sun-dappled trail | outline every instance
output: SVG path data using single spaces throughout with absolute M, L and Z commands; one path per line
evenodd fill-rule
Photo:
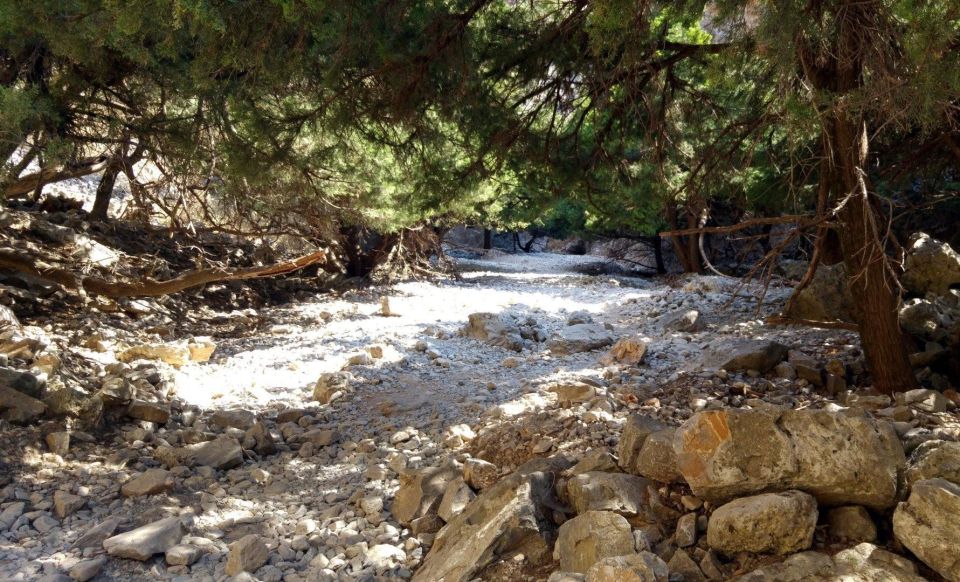
M 397 497 L 398 487 L 420 469 L 478 458 L 492 463 L 494 474 L 507 474 L 532 458 L 614 450 L 628 413 L 639 411 L 670 426 L 679 424 L 697 411 L 761 400 L 799 409 L 823 399 L 808 383 L 798 389 L 790 375 L 728 374 L 711 370 L 708 362 L 741 338 L 802 348 L 810 357 L 833 360 L 857 355 L 853 334 L 767 326 L 762 319 L 781 305 L 787 290 L 774 286 L 758 312 L 753 284 L 738 290 L 736 281 L 714 277 L 690 277 L 669 281 L 577 273 L 597 258 L 543 254 L 494 256 L 459 262 L 462 278 L 351 291 L 264 310 L 216 314 L 216 322 L 242 322 L 230 334 L 212 335 L 216 350 L 211 361 L 174 367 L 142 359 L 112 369 L 121 376 L 159 376 L 172 405 L 144 403 L 102 436 L 73 432 L 67 452 L 46 453 L 44 427 L 11 428 L 3 445 L 6 480 L 0 524 L 0 579 L 31 580 L 76 568 L 97 568 L 103 581 L 138 579 L 217 580 L 238 568 L 237 559 L 259 580 L 410 578 L 421 564 L 441 522 L 420 516 L 419 500 Z M 519 561 L 513 570 L 490 571 L 493 579 L 533 579 L 551 568 Z M 153 522 L 160 529 L 114 543 L 109 559 L 98 557 L 105 537 Z M 97 354 L 108 361 L 113 351 Z

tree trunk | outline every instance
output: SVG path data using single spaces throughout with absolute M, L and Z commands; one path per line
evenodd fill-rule
M 831 179 L 835 199 L 842 205 L 839 214 L 841 226 L 839 230 L 840 244 L 848 274 L 848 284 L 853 298 L 860 309 L 859 327 L 862 345 L 875 390 L 885 393 L 910 390 L 918 386 L 909 358 L 905 339 L 899 325 L 898 310 L 900 303 L 898 282 L 888 262 L 882 239 L 882 230 L 877 223 L 879 217 L 870 203 L 864 169 L 868 147 L 866 124 L 862 120 L 853 121 L 838 113 L 830 121 L 828 142 L 833 171 Z
M 690 268 L 687 272 L 695 273 L 699 274 L 703 272 L 703 268 L 700 258 L 700 238 L 704 235 L 697 233 L 686 236 L 687 248 L 686 250 Z M 698 223 L 697 216 L 693 213 L 688 211 L 686 212 L 688 228 L 697 228 L 701 226 Z
M 483 244 L 482 248 L 485 250 L 490 250 L 492 247 L 492 230 L 488 228 L 484 228 L 483 235 Z
M 667 273 L 663 258 L 662 242 L 660 236 L 653 236 L 651 242 L 653 248 L 657 273 L 661 275 Z
M 885 393 L 909 390 L 919 386 L 908 357 L 907 344 L 899 325 L 898 310 L 900 305 L 899 282 L 886 253 L 885 224 L 871 202 L 866 169 L 869 146 L 866 122 L 860 114 L 850 111 L 845 102 L 847 95 L 864 88 L 864 57 L 876 48 L 865 44 L 871 36 L 863 34 L 863 30 L 875 28 L 880 17 L 876 5 L 852 0 L 840 0 L 830 5 L 820 4 L 820 10 L 829 5 L 837 29 L 832 48 L 814 47 L 805 42 L 798 44 L 798 57 L 807 81 L 815 88 L 823 106 L 820 115 L 822 122 L 822 147 L 826 165 L 821 167 L 821 196 L 827 196 L 837 215 L 839 246 L 848 274 L 848 283 L 853 299 L 859 307 L 859 327 L 862 346 L 875 390 Z M 825 256 L 829 254 L 829 241 L 824 241 Z
M 38 149 L 34 147 L 27 151 L 21 159 L 16 164 L 12 164 L 9 171 L 0 180 L 0 185 L 6 186 L 5 185 L 18 179 L 20 175 L 38 155 Z
M 104 171 L 98 186 L 95 199 L 89 218 L 92 221 L 105 222 L 108 218 L 109 205 L 113 194 L 116 179 L 121 170 L 120 165 L 110 164 Z
M 697 273 L 701 271 L 699 260 L 699 251 L 696 236 L 690 236 L 686 237 L 678 235 L 671 235 L 670 238 L 672 245 L 683 270 L 686 273 Z M 668 202 L 665 207 L 665 214 L 671 230 L 679 230 L 678 214 L 675 204 Z M 696 227 L 694 218 L 692 227 Z
M 2 140 L 0 143 L 0 168 L 6 166 L 9 159 L 17 150 L 21 145 L 15 141 L 10 141 Z

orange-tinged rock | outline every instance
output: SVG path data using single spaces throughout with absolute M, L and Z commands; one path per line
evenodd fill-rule
M 697 496 L 713 501 L 725 501 L 735 497 L 768 491 L 802 490 L 814 495 L 820 502 L 828 505 L 855 504 L 878 508 L 890 507 L 895 503 L 899 476 L 906 463 L 902 446 L 891 424 L 866 417 L 818 410 L 793 410 L 771 409 L 754 410 L 724 409 L 697 413 L 678 429 L 674 442 L 679 471 Z

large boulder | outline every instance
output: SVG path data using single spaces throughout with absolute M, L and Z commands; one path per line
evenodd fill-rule
M 960 485 L 938 478 L 914 482 L 908 501 L 898 504 L 893 517 L 894 534 L 899 541 L 925 563 L 945 578 L 953 582 L 960 581 L 960 519 Z
M 644 514 L 647 503 L 647 488 L 651 483 L 641 477 L 622 473 L 588 472 L 573 477 L 567 484 L 567 492 L 570 503 L 578 514 L 593 510 L 600 511 L 613 511 L 625 516 L 631 517 Z
M 710 547 L 720 553 L 732 556 L 740 552 L 769 553 L 784 555 L 809 548 L 812 544 L 818 513 L 816 500 L 808 494 L 796 490 L 779 493 L 770 493 L 736 499 L 717 508 L 708 521 L 707 540 Z
M 400 486 L 390 510 L 396 519 L 402 524 L 408 524 L 417 518 L 436 513 L 449 483 L 461 477 L 463 469 L 452 459 L 441 466 L 428 468 L 422 470 L 405 472 L 400 474 Z
M 635 546 L 630 524 L 624 517 L 614 512 L 604 511 L 588 511 L 563 523 L 560 528 L 553 556 L 559 561 L 561 570 L 568 572 L 585 573 L 597 562 L 604 558 L 626 555 L 634 552 Z
M 212 467 L 216 469 L 229 469 L 240 465 L 243 461 L 242 449 L 238 440 L 231 437 L 222 436 L 210 441 L 196 445 L 185 447 L 188 451 L 187 457 L 199 465 Z
M 535 466 L 528 464 L 483 492 L 437 534 L 433 546 L 413 578 L 413 582 L 428 582 L 443 580 L 450 582 L 471 580 L 474 574 L 500 557 L 519 551 L 536 564 L 549 556 L 548 540 L 555 530 L 550 517 L 558 504 L 553 491 L 557 468 L 546 465 Z
M 814 277 L 806 287 L 797 295 L 791 308 L 785 315 L 792 318 L 822 321 L 830 321 L 837 320 L 851 322 L 856 321 L 858 310 L 850 292 L 847 282 L 847 273 L 844 263 L 840 263 L 833 265 L 819 265 Z
M 901 282 L 907 291 L 921 296 L 929 292 L 939 295 L 945 295 L 951 286 L 960 283 L 960 255 L 946 243 L 937 240 L 924 233 L 917 233 L 910 238 L 904 262 L 904 272 L 901 278 Z
M 867 417 L 817 410 L 762 409 L 758 410 L 721 409 L 697 413 L 678 429 L 674 443 L 680 472 L 697 496 L 714 502 L 754 493 L 798 489 L 812 494 L 824 505 L 854 504 L 877 508 L 890 507 L 896 502 L 899 479 L 906 463 L 903 447 L 891 424 Z
M 914 564 L 908 559 L 882 549 L 869 543 L 862 543 L 854 547 L 839 552 L 832 557 L 816 551 L 808 551 L 795 554 L 776 564 L 767 565 L 746 575 L 735 578 L 737 582 L 923 582 L 927 579 L 918 575 Z
M 564 355 L 595 350 L 614 344 L 613 334 L 602 325 L 585 323 L 563 327 L 547 341 L 547 346 L 553 354 Z
M 926 299 L 914 298 L 904 302 L 899 312 L 899 321 L 902 329 L 913 335 L 923 338 L 934 338 L 943 321 L 937 304 Z
M 786 358 L 788 351 L 787 347 L 777 342 L 765 340 L 735 338 L 717 342 L 706 351 L 703 367 L 715 369 L 723 369 L 729 372 L 744 372 L 750 370 L 755 370 L 763 373 L 769 371 Z
M 468 316 L 468 324 L 462 329 L 463 336 L 485 342 L 494 346 L 518 352 L 524 348 L 524 341 L 518 328 L 496 313 L 473 313 Z
M 960 442 L 934 440 L 921 443 L 911 454 L 906 475 L 907 484 L 911 486 L 918 481 L 935 478 L 941 478 L 960 486 Z

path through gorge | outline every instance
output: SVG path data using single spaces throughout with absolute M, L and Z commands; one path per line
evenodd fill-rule
M 443 521 L 416 505 L 441 501 L 416 499 L 397 499 L 398 488 L 422 469 L 477 458 L 492 463 L 493 479 L 534 458 L 565 455 L 572 459 L 615 451 L 627 416 L 638 412 L 674 427 L 698 410 L 769 403 L 801 408 L 824 399 L 812 384 L 789 374 L 730 373 L 714 365 L 748 340 L 760 359 L 775 341 L 821 361 L 855 359 L 859 351 L 852 333 L 766 326 L 763 319 L 781 307 L 790 289 L 772 286 L 758 310 L 759 286 L 717 277 L 688 277 L 665 280 L 579 274 L 600 259 L 543 253 L 459 260 L 461 278 L 347 292 L 260 311 L 201 313 L 193 327 L 211 337 L 216 349 L 210 362 L 170 366 L 148 350 L 124 364 L 117 363 L 118 349 L 98 349 L 123 330 L 96 329 L 96 338 L 73 338 L 65 351 L 102 362 L 113 375 L 160 386 L 154 402 L 132 403 L 128 415 L 104 436 L 75 431 L 60 454 L 46 452 L 44 426 L 10 427 L 3 449 L 6 473 L 24 476 L 5 485 L 9 502 L 0 517 L 6 532 L 0 540 L 0 579 L 13 580 L 55 579 L 64 572 L 93 567 L 102 580 L 142 579 L 219 580 L 234 574 L 272 581 L 396 578 L 414 577 Z M 556 569 L 556 563 L 525 565 L 521 554 L 512 573 L 489 574 L 490 579 L 534 579 Z M 152 522 L 163 526 L 122 542 L 132 546 L 101 556 L 103 539 Z M 142 548 L 164 541 L 175 537 L 160 554 Z M 181 338 L 167 337 L 157 345 L 176 345 Z M 240 539 L 245 552 L 229 549 Z

